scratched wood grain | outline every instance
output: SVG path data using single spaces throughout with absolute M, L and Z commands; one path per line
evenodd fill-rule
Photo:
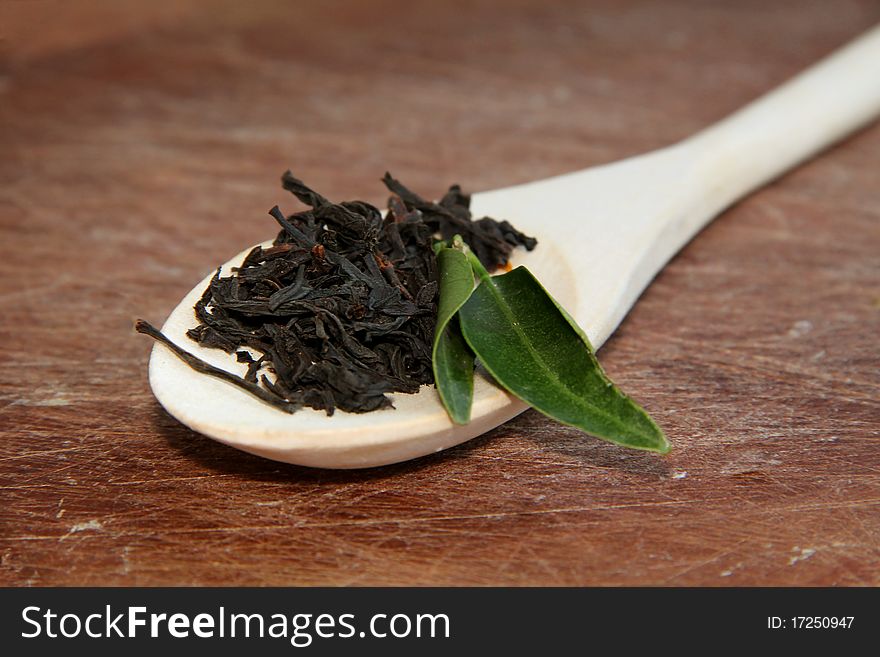
M 233 253 L 274 233 L 268 207 L 292 204 L 277 179 L 288 166 L 330 197 L 385 200 L 378 179 L 387 168 L 430 197 L 455 180 L 475 191 L 552 175 L 666 145 L 718 119 L 880 20 L 877 1 L 809 2 L 410 2 L 280 3 L 180 2 L 112 3 L 4 3 L 0 101 L 0 583 L 9 585 L 212 584 L 880 585 L 880 127 L 870 128 L 730 210 L 681 253 L 655 282 L 600 355 L 610 374 L 656 415 L 676 447 L 667 458 L 630 452 L 593 440 L 531 412 L 459 448 L 411 463 L 360 472 L 317 471 L 270 462 L 221 446 L 178 425 L 154 401 L 145 376 L 150 343 L 130 330 L 137 315 L 160 322 L 192 284 Z

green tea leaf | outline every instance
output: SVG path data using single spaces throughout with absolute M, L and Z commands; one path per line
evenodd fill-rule
M 433 346 L 432 361 L 436 388 L 451 419 L 457 424 L 466 424 L 470 419 L 473 396 L 474 355 L 462 337 L 456 313 L 467 300 L 474 289 L 474 276 L 460 238 L 455 237 L 452 248 L 441 246 L 437 251 L 440 287 L 437 322 Z
M 670 446 L 661 430 L 642 408 L 621 392 L 603 372 L 584 333 L 546 291 L 527 269 L 521 266 L 506 274 L 491 277 L 471 258 L 472 265 L 482 281 L 458 312 L 464 338 L 486 368 L 500 385 L 541 412 L 565 424 L 577 427 L 595 436 L 627 447 L 666 453 Z

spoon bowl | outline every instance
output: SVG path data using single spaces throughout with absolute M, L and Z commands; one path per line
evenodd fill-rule
M 454 425 L 449 419 L 433 386 L 423 386 L 417 394 L 392 394 L 394 408 L 365 414 L 337 412 L 331 417 L 324 412 L 306 408 L 291 415 L 273 408 L 226 382 L 196 373 L 161 344 L 156 344 L 150 362 L 150 381 L 157 399 L 177 419 L 194 430 L 242 450 L 279 461 L 324 468 L 358 468 L 392 463 L 443 450 L 481 434 L 508 420 L 527 408 L 525 404 L 493 384 L 479 371 L 475 375 L 472 421 L 466 425 Z M 204 348 L 186 337 L 186 331 L 194 326 L 193 307 L 212 278 L 212 273 L 189 292 L 171 314 L 161 330 L 166 336 L 210 364 L 243 376 L 247 366 L 220 350 Z M 542 245 L 531 254 L 517 253 L 517 257 L 543 280 L 554 281 L 554 295 L 569 308 L 574 308 L 574 273 L 555 247 Z M 222 266 L 223 276 L 242 262 L 250 249 L 246 249 Z
M 880 83 L 875 64 L 880 61 L 880 28 L 876 28 L 787 83 L 714 126 L 679 144 L 645 155 L 549 179 L 474 195 L 470 206 L 475 216 L 487 215 L 508 220 L 540 243 L 532 253 L 516 250 L 512 265 L 525 264 L 584 329 L 596 349 L 605 342 L 662 266 L 724 208 L 874 118 L 880 110 Z M 337 411 L 332 417 L 308 408 L 289 415 L 264 403 L 228 383 L 193 371 L 162 344 L 155 344 L 150 361 L 150 383 L 158 400 L 170 414 L 192 429 L 233 447 L 278 461 L 323 468 L 360 468 L 389 464 L 441 451 L 488 431 L 525 410 L 526 406 L 477 372 L 471 423 L 463 426 L 451 423 L 433 386 L 423 386 L 417 394 L 392 394 L 394 408 L 359 415 Z M 192 289 L 171 314 L 161 330 L 174 342 L 212 365 L 243 375 L 247 367 L 220 350 L 202 348 L 184 334 L 195 325 L 193 307 L 210 280 L 210 275 Z M 224 275 L 244 260 L 249 248 L 222 266 Z

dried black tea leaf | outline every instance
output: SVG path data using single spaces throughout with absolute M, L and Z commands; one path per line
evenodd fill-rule
M 269 212 L 282 228 L 270 248 L 255 247 L 229 276 L 215 275 L 194 308 L 198 324 L 186 334 L 202 346 L 224 350 L 249 367 L 244 377 L 223 373 L 174 344 L 146 322 L 138 322 L 138 330 L 168 345 L 180 358 L 199 371 L 223 378 L 288 413 L 304 406 L 326 411 L 366 412 L 391 406 L 388 392 L 415 393 L 421 385 L 433 383 L 432 348 L 437 315 L 438 271 L 432 244 L 436 236 L 462 235 L 489 271 L 506 264 L 515 246 L 533 249 L 537 241 L 520 233 L 507 222 L 484 218 L 472 222 L 468 197 L 455 184 L 438 204 L 426 201 L 386 174 L 383 180 L 393 195 L 386 215 L 362 200 L 333 203 L 287 172 L 282 177 L 282 186 L 311 209 L 286 216 L 276 205 Z
M 442 239 L 449 240 L 458 234 L 477 256 L 483 265 L 490 272 L 507 264 L 514 247 L 521 246 L 530 251 L 537 245 L 537 240 L 523 234 L 506 221 L 499 222 L 491 218 L 485 217 L 473 222 L 470 210 L 470 196 L 463 193 L 458 185 L 452 185 L 439 203 L 428 202 L 412 192 L 395 179 L 387 172 L 382 180 L 387 188 L 401 199 L 409 211 L 420 211 L 423 220 L 434 233 L 439 233 Z

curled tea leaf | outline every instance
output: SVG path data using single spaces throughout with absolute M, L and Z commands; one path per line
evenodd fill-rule
M 460 237 L 456 236 L 451 248 L 440 242 L 436 248 L 440 283 L 437 320 L 433 345 L 432 360 L 435 385 L 442 401 L 451 419 L 458 424 L 466 424 L 470 419 L 473 394 L 474 355 L 462 337 L 456 314 L 470 296 L 474 288 L 474 276 Z

